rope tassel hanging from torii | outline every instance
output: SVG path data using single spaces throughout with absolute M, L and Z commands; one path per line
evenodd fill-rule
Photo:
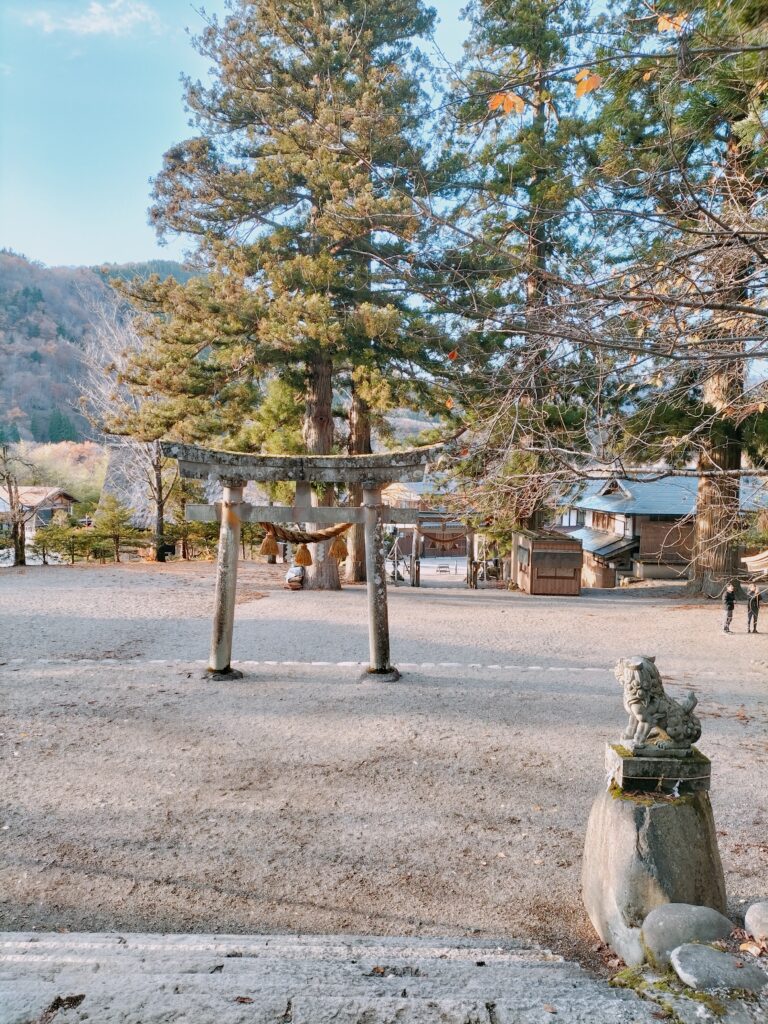
M 334 558 L 345 558 L 347 554 L 347 547 L 341 535 L 349 529 L 352 524 L 348 523 L 313 531 L 309 531 L 267 523 L 259 523 L 264 527 L 266 534 L 259 552 L 264 555 L 276 555 L 278 551 L 277 540 L 285 541 L 299 545 L 296 555 L 296 564 L 306 566 L 312 564 L 311 554 L 305 545 L 309 543 L 318 543 L 334 539 L 328 554 Z

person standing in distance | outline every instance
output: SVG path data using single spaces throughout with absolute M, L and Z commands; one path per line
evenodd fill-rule
M 723 630 L 726 634 L 731 632 L 730 627 L 734 610 L 736 597 L 733 583 L 729 583 L 723 593 L 724 618 L 723 623 Z
M 748 593 L 747 605 L 748 619 L 748 627 L 747 632 L 757 633 L 757 627 L 758 617 L 762 596 L 754 583 L 750 587 Z

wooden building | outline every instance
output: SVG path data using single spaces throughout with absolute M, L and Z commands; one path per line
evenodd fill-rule
M 77 498 L 60 488 L 21 485 L 18 490 L 24 519 L 27 544 L 31 543 L 38 528 L 48 525 L 56 512 L 63 512 L 67 515 L 72 515 Z M 10 530 L 10 503 L 7 489 L 0 487 L 0 529 Z
M 512 578 L 519 588 L 529 594 L 544 595 L 579 596 L 581 587 L 582 565 L 582 546 L 579 540 L 561 532 L 549 530 L 518 530 L 513 537 Z
M 436 483 L 428 477 L 423 481 L 396 482 L 385 487 L 382 492 L 382 502 L 386 505 L 414 509 L 414 525 L 418 520 L 419 532 L 418 552 L 420 557 L 442 556 L 467 557 L 466 526 L 444 509 Z M 413 548 L 413 526 L 408 525 L 399 528 L 398 533 L 401 552 L 410 552 Z
M 632 575 L 641 579 L 677 579 L 686 577 L 693 550 L 698 479 L 694 477 L 675 477 L 630 480 L 616 477 L 607 480 L 591 481 L 575 495 L 560 515 L 557 527 L 581 542 L 584 550 L 582 584 L 587 587 L 610 588 L 616 586 L 620 574 Z M 740 482 L 740 499 L 742 512 L 754 511 L 768 504 L 765 482 L 758 478 L 743 477 Z

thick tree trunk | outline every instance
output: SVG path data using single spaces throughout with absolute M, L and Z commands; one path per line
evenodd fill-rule
M 740 525 L 740 487 L 738 477 L 711 477 L 702 476 L 698 484 L 691 590 L 717 597 L 738 571 L 738 546 L 734 539 Z M 737 470 L 741 467 L 742 448 L 738 427 L 723 418 L 717 422 L 699 457 L 698 467 L 701 472 Z M 706 404 L 718 411 L 726 408 L 741 396 L 743 385 L 741 362 L 725 365 L 705 383 L 703 396 Z
M 371 454 L 371 433 L 370 408 L 363 398 L 353 390 L 349 418 L 350 437 L 349 442 L 349 454 Z M 361 523 L 353 526 L 346 534 L 348 553 L 345 565 L 345 578 L 347 582 L 366 582 L 365 526 Z M 360 506 L 364 497 L 362 485 L 354 484 L 349 487 L 349 505 Z
M 549 293 L 547 270 L 549 247 L 546 215 L 547 211 L 533 207 L 528 225 L 527 263 L 528 271 L 525 282 L 525 321 L 528 332 L 526 362 L 527 383 L 521 396 L 521 404 L 529 407 L 532 419 L 539 415 L 545 396 L 543 371 L 549 355 L 549 346 L 546 321 Z M 543 512 L 548 503 L 548 495 L 542 486 L 540 474 L 534 471 L 520 496 L 518 522 L 527 529 L 539 528 Z M 533 128 L 540 138 L 545 137 L 547 116 L 544 100 L 536 99 L 533 106 Z M 546 86 L 543 68 L 538 68 L 536 95 L 541 96 Z M 547 169 L 540 167 L 535 172 L 535 187 L 539 186 L 547 176 Z
M 332 393 L 332 359 L 325 355 L 318 355 L 308 364 L 308 371 L 304 428 L 304 441 L 308 454 L 326 455 L 332 453 L 333 439 Z M 313 564 L 306 569 L 305 588 L 312 589 L 339 590 L 340 586 L 337 560 L 329 556 L 331 541 L 310 545 Z M 317 505 L 333 505 L 335 498 L 335 488 L 329 484 L 317 499 Z M 308 523 L 309 529 L 314 529 L 316 524 Z
M 14 554 L 14 566 L 26 566 L 26 524 L 18 491 L 18 486 L 15 476 L 8 473 L 5 477 L 11 523 L 11 538 Z
M 17 566 L 26 566 L 26 535 L 25 524 L 23 517 L 19 516 L 17 520 L 13 522 L 11 533 L 14 553 L 14 564 Z
M 738 570 L 738 548 L 735 538 L 740 526 L 740 486 L 738 477 L 709 478 L 701 477 L 698 486 L 691 589 L 714 596 L 719 595 Z M 698 464 L 700 471 L 741 469 L 742 446 L 741 431 L 728 410 L 738 409 L 744 393 L 744 360 L 736 358 L 731 362 L 722 361 L 703 383 L 702 396 L 705 405 L 719 415 L 714 419 L 701 451 Z M 735 135 L 728 143 L 725 160 L 727 193 L 725 208 L 738 224 L 749 209 L 753 198 L 752 184 L 745 168 L 749 165 Z M 742 304 L 748 301 L 752 256 L 734 260 L 732 246 L 726 246 L 722 256 L 722 267 L 715 262 L 713 269 L 724 300 Z M 713 349 L 724 356 L 731 352 L 740 354 L 744 351 L 742 318 L 729 312 L 714 315 L 712 327 Z

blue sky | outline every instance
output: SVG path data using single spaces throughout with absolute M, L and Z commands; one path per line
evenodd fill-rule
M 176 240 L 161 248 L 147 222 L 150 177 L 160 169 L 163 151 L 189 134 L 179 78 L 182 72 L 202 78 L 207 65 L 192 49 L 187 29 L 195 35 L 203 24 L 198 5 L 185 0 L 4 0 L 0 5 L 0 247 L 8 247 L 51 266 L 182 257 L 184 243 Z M 435 39 L 451 59 L 458 57 L 466 27 L 458 15 L 466 0 L 431 0 L 441 19 Z M 204 7 L 208 13 L 222 13 L 225 0 L 208 0 Z

